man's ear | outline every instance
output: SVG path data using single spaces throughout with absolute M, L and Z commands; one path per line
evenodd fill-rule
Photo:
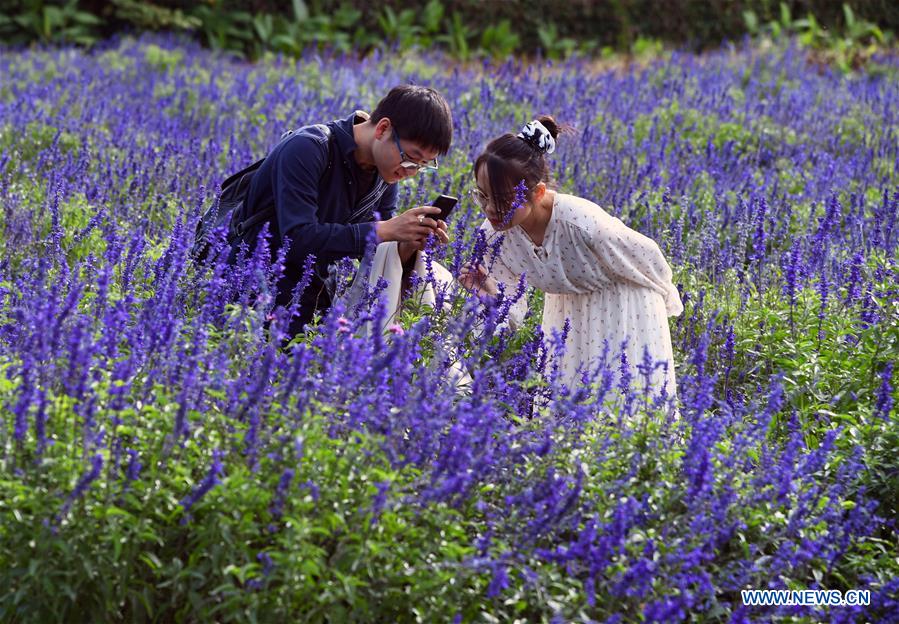
M 376 123 L 374 133 L 374 138 L 379 140 L 383 138 L 387 132 L 390 132 L 392 127 L 389 118 L 383 117 Z

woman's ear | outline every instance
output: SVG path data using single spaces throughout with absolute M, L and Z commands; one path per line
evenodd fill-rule
M 545 182 L 539 182 L 534 188 L 532 194 L 533 204 L 539 204 L 542 200 L 545 195 L 547 188 Z

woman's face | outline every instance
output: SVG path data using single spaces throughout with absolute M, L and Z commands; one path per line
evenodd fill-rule
M 530 200 L 525 202 L 511 215 L 508 214 L 512 202 L 511 198 L 507 204 L 498 208 L 493 201 L 486 166 L 481 166 L 476 175 L 477 189 L 483 197 L 487 198 L 486 204 L 482 204 L 482 210 L 495 231 L 505 231 L 519 224 L 527 218 L 532 208 Z

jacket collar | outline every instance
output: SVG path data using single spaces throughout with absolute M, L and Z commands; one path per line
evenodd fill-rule
M 340 151 L 347 161 L 358 167 L 354 157 L 353 153 L 358 147 L 353 134 L 353 125 L 359 121 L 364 121 L 369 118 L 369 114 L 364 111 L 357 110 L 347 117 L 343 119 L 336 120 L 333 126 Z

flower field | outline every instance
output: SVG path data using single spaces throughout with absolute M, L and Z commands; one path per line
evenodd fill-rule
M 736 48 L 697 56 L 669 52 L 650 64 L 603 67 L 580 61 L 457 66 L 438 56 L 322 56 L 243 63 L 167 37 L 112 40 L 92 49 L 0 50 L 0 621 L 245 622 L 898 622 L 899 604 L 899 116 L 899 58 L 884 55 L 850 76 L 819 66 L 794 47 Z M 454 272 L 484 251 L 477 205 L 468 199 L 472 162 L 490 139 L 546 112 L 573 126 L 550 161 L 560 189 L 591 199 L 658 243 L 673 269 L 686 312 L 670 320 L 678 380 L 677 410 L 643 391 L 640 377 L 612 382 L 616 356 L 586 368 L 578 387 L 563 386 L 553 361 L 565 337 L 540 330 L 540 296 L 514 284 L 486 302 L 456 290 L 439 291 L 433 308 L 411 300 L 388 335 L 363 331 L 385 313 L 375 291 L 357 305 L 335 308 L 312 332 L 288 342 L 289 309 L 272 307 L 274 284 L 283 267 L 262 247 L 233 268 L 216 252 L 201 263 L 190 260 L 195 224 L 224 177 L 263 156 L 285 130 L 370 109 L 392 86 L 405 82 L 432 85 L 448 98 L 455 120 L 454 146 L 437 171 L 400 183 L 400 209 L 425 204 L 440 191 L 464 198 L 450 221 L 451 244 L 429 254 Z M 744 607 L 740 590 L 765 589 L 868 589 L 870 605 Z M 530 298 L 529 322 L 515 333 L 505 323 L 512 300 Z

